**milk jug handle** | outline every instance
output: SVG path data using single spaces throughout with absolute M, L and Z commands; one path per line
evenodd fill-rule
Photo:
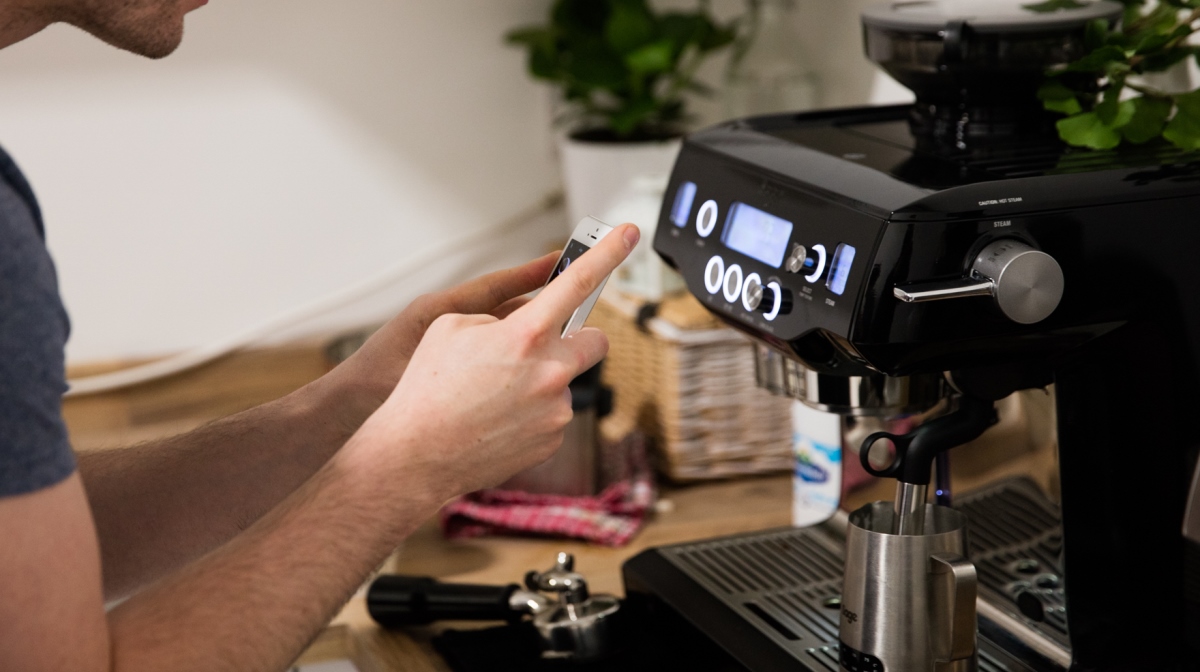
M 976 616 L 977 576 L 975 566 L 962 556 L 952 553 L 938 553 L 930 556 L 930 595 L 932 648 L 937 660 L 946 662 L 972 657 L 976 648 L 977 620 Z

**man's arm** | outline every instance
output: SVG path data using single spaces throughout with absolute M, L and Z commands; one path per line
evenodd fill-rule
M 124 449 L 80 453 L 78 463 L 100 541 L 106 597 L 119 597 L 222 544 L 260 518 L 313 475 L 393 390 L 428 326 L 440 315 L 451 313 L 494 313 L 498 318 L 523 302 L 517 298 L 542 285 L 556 257 L 549 255 L 525 265 L 487 275 L 446 291 L 421 297 L 376 334 L 355 355 L 321 379 L 284 398 L 210 424 L 184 435 Z
M 336 457 L 280 505 L 228 544 L 134 596 L 106 616 L 101 591 L 99 551 L 79 475 L 32 494 L 0 500 L 0 584 L 0 669 L 34 672 L 68 670 L 80 672 L 186 670 L 281 670 L 298 654 L 368 573 L 403 537 L 435 511 L 443 495 L 422 486 L 416 469 L 406 477 L 365 463 L 360 449 L 356 456 Z
M 591 328 L 564 340 L 558 332 L 573 310 L 626 255 L 636 240 L 636 228 L 624 227 L 602 241 L 537 298 L 502 320 L 482 315 L 448 315 L 437 319 L 415 352 L 403 378 L 384 403 L 316 474 L 238 537 L 137 594 L 105 616 L 101 597 L 99 551 L 79 477 L 28 495 L 0 500 L 0 540 L 0 571 L 0 669 L 106 671 L 239 669 L 251 672 L 283 669 L 305 645 L 374 566 L 448 497 L 495 483 L 554 454 L 571 416 L 568 382 L 600 359 L 608 347 L 603 335 Z

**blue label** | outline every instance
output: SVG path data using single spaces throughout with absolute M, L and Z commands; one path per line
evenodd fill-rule
M 829 479 L 829 475 L 828 471 L 817 465 L 812 463 L 809 457 L 806 453 L 799 453 L 796 458 L 795 475 L 803 481 L 811 483 L 824 483 Z
M 796 475 L 804 481 L 812 483 L 825 483 L 828 479 L 828 472 L 820 467 L 812 464 L 798 463 L 796 467 Z
M 812 447 L 826 458 L 829 462 L 836 463 L 841 462 L 841 446 L 829 446 L 814 442 L 812 442 Z
M 837 463 L 841 462 L 841 446 L 830 446 L 816 442 L 799 434 L 795 434 L 793 438 L 793 443 L 798 447 L 797 456 L 798 458 L 804 449 L 810 448 L 819 453 L 830 463 Z

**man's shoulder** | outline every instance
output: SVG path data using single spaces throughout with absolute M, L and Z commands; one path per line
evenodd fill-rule
M 30 492 L 58 482 L 74 471 L 74 460 L 61 414 L 61 396 L 66 391 L 64 349 L 70 327 L 59 295 L 55 268 L 45 245 L 40 211 L 29 184 L 8 154 L 0 150 L 0 496 Z
M 39 236 L 44 238 L 44 227 L 40 207 L 32 188 L 24 174 L 8 152 L 0 145 L 0 179 L 8 187 L 7 191 L 12 194 L 0 195 L 0 199 L 7 195 L 10 199 L 14 197 L 26 208 Z

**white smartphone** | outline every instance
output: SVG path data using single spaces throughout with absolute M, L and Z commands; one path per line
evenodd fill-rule
M 591 248 L 614 228 L 592 217 L 585 217 L 576 227 L 571 237 L 559 258 L 550 276 L 545 284 L 547 285 L 568 268 L 570 264 Z M 608 280 L 607 275 L 599 285 L 575 311 L 565 325 L 561 334 L 564 338 L 579 332 Z

